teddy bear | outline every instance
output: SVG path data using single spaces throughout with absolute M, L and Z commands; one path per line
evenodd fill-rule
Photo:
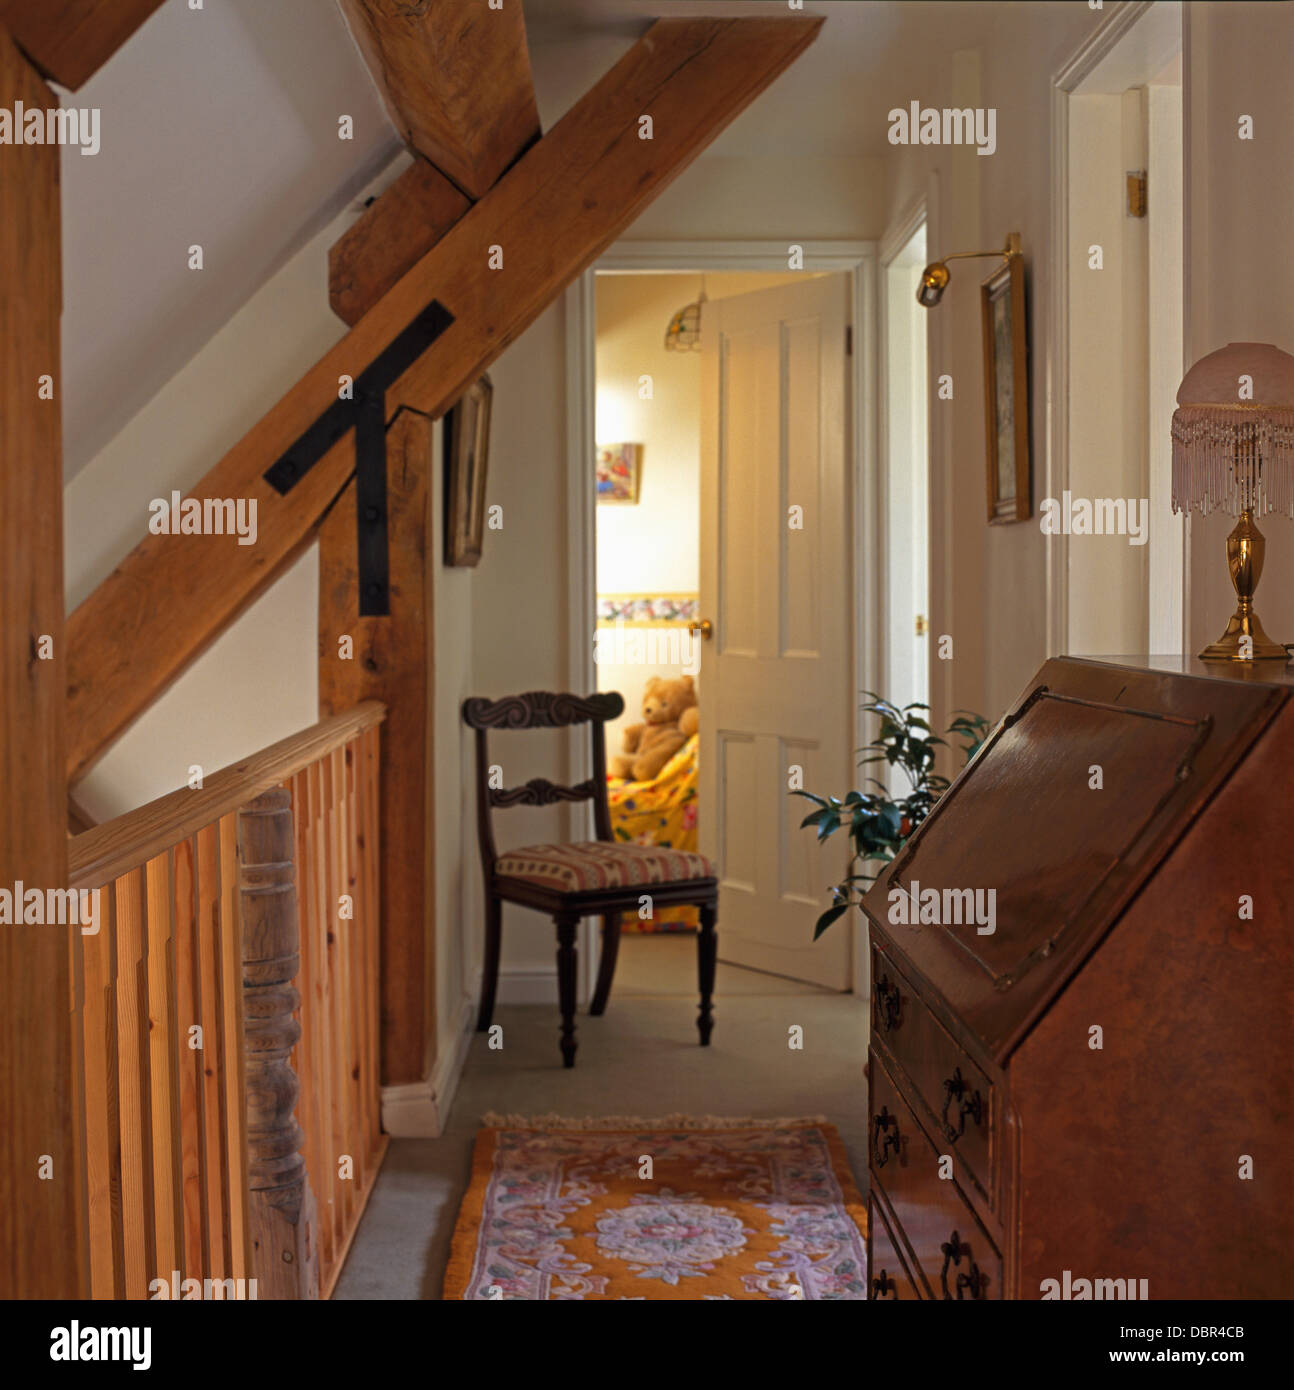
M 646 684 L 643 701 L 645 723 L 629 726 L 623 732 L 624 755 L 612 757 L 611 770 L 613 776 L 640 782 L 654 780 L 668 762 L 699 728 L 699 715 L 693 677 L 684 676 L 678 679 L 650 678 Z

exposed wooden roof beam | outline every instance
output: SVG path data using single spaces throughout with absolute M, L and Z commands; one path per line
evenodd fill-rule
M 472 202 L 431 164 L 420 158 L 394 181 L 329 250 L 329 294 L 332 310 L 351 327 L 467 212 Z
M 72 90 L 78 89 L 116 52 L 161 4 L 163 0 L 0 0 L 0 21 L 41 74 Z
M 354 444 L 345 436 L 283 497 L 261 477 L 336 400 L 341 376 L 358 378 L 432 300 L 439 298 L 455 320 L 387 392 L 387 418 L 402 404 L 439 417 L 468 386 L 815 37 L 821 19 L 787 15 L 772 19 L 660 20 L 483 199 L 469 210 L 208 474 L 191 495 L 257 499 L 259 536 L 255 547 L 240 547 L 235 538 L 148 534 L 68 620 L 69 678 L 69 778 L 74 781 L 269 584 L 308 540 L 353 471 Z M 643 115 L 653 119 L 653 139 L 639 138 Z
M 509 166 L 541 135 L 533 87 L 521 0 L 506 0 L 502 8 L 454 0 L 340 0 L 341 7 L 379 88 L 392 119 L 407 144 L 442 171 L 473 200 L 481 199 Z
M 66 799 L 59 772 L 64 759 L 62 691 L 65 679 L 61 429 L 58 403 L 39 400 L 37 376 L 59 371 L 60 257 L 59 150 L 52 145 L 0 148 L 0 772 L 0 882 L 9 892 L 19 880 L 42 890 L 67 884 Z M 76 1062 L 80 1054 L 71 1006 L 72 962 L 68 934 L 77 927 L 13 925 L 8 917 L 0 929 L 0 1299 L 86 1297 L 81 1266 L 84 1208 L 79 1195 L 85 1176 L 76 1105 Z M 0 106 L 52 107 L 58 101 L 0 26 Z

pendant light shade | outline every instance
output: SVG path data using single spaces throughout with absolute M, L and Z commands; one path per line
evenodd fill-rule
M 699 351 L 701 346 L 701 320 L 702 306 L 707 300 L 703 278 L 698 299 L 682 307 L 671 318 L 665 334 L 665 349 L 673 351 Z
M 1172 421 L 1173 455 L 1172 503 L 1174 510 L 1223 511 L 1235 516 L 1250 508 L 1258 517 L 1275 510 L 1294 518 L 1294 357 L 1271 344 L 1232 343 L 1200 359 L 1186 374 L 1177 395 L 1178 406 Z

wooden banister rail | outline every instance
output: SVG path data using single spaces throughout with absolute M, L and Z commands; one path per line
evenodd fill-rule
M 261 793 L 279 785 L 384 719 L 386 710 L 380 701 L 367 701 L 344 713 L 325 719 L 207 777 L 201 788 L 182 788 L 73 837 L 68 844 L 68 883 L 71 888 L 90 889 L 116 879 L 201 829 L 242 808 Z
M 331 1294 L 384 1153 L 378 1080 L 379 776 L 381 702 L 371 700 L 207 777 L 203 787 L 175 792 L 68 841 L 71 886 L 83 898 L 70 938 L 79 1133 L 86 1175 L 85 1241 L 92 1298 L 314 1298 Z

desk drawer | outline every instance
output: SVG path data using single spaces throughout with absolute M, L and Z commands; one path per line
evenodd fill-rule
M 873 1184 L 880 1187 L 894 1215 L 899 1235 L 913 1257 L 910 1262 L 924 1283 L 927 1296 L 938 1299 L 999 1299 L 1002 1295 L 1002 1260 L 953 1180 L 939 1178 L 939 1155 L 929 1142 L 876 1052 L 870 1059 L 871 1118 L 869 1136 L 869 1161 Z
M 868 1301 L 917 1300 L 921 1297 L 899 1252 L 883 1210 L 883 1203 L 873 1192 L 869 1197 L 868 1241 L 869 1245 L 868 1276 Z
M 872 1026 L 928 1110 L 927 1125 L 957 1157 L 993 1205 L 996 1200 L 994 1124 L 995 1102 L 992 1083 L 919 999 L 912 985 L 883 953 L 873 949 Z

